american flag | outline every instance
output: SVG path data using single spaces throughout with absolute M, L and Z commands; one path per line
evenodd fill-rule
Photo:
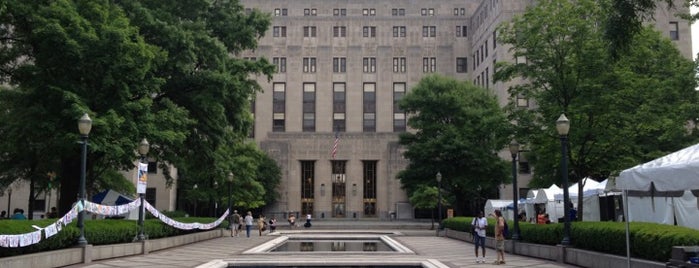
M 335 159 L 339 143 L 339 133 L 337 132 L 335 132 L 335 137 L 331 155 L 332 155 L 332 159 Z

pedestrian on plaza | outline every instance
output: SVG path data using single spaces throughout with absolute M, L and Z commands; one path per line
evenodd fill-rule
M 485 259 L 486 251 L 485 247 L 486 235 L 486 229 L 488 225 L 487 220 L 484 216 L 484 212 L 481 211 L 472 221 L 472 226 L 475 232 L 473 236 L 474 240 L 476 261 L 478 263 L 486 263 Z M 478 250 L 480 246 L 481 249 L 482 257 L 479 257 Z
M 253 218 L 251 211 L 248 211 L 246 217 L 245 215 L 244 221 L 246 226 L 246 230 L 247 238 L 250 238 L 250 235 L 253 224 L 254 219 Z
M 276 230 L 276 223 L 277 221 L 275 217 L 272 217 L 269 221 L 269 228 L 270 232 L 275 232 Z
M 492 264 L 505 264 L 504 251 L 505 235 L 504 237 L 505 221 L 500 210 L 496 209 L 494 213 L 495 221 L 496 219 L 495 231 L 496 247 L 495 245 L 497 260 Z
M 262 236 L 262 233 L 266 230 L 267 224 L 265 220 L 265 219 L 264 215 L 260 214 L 257 222 L 259 234 L 259 236 Z
M 311 214 L 307 214 L 306 217 L 306 223 L 304 225 L 305 228 L 310 228 L 312 226 L 311 221 Z
M 230 225 L 231 231 L 231 237 L 236 237 L 239 235 L 239 231 L 238 231 L 240 227 L 241 217 L 238 213 L 236 209 L 235 211 L 234 209 L 233 214 L 231 217 L 231 227 Z
M 4 219 L 7 218 L 7 213 L 4 209 L 1 213 L 0 211 L 0 219 Z
M 289 216 L 289 217 L 288 221 L 290 225 L 290 229 L 293 229 L 294 228 L 296 223 L 295 220 L 296 222 L 296 218 L 290 211 Z

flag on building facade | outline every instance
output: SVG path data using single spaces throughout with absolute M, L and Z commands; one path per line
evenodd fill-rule
M 333 159 L 335 159 L 339 143 L 339 133 L 337 132 L 335 132 L 335 137 L 332 149 L 332 154 L 331 152 L 332 158 Z

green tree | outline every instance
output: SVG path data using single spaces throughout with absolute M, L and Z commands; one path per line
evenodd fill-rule
M 409 200 L 413 207 L 419 209 L 431 209 L 431 229 L 434 229 L 434 218 L 435 220 L 434 210 L 437 206 L 439 198 L 439 189 L 435 186 L 429 186 L 424 184 L 418 186 L 412 193 L 409 197 Z
M 696 140 L 696 134 L 688 128 L 697 111 L 693 63 L 681 56 L 672 43 L 650 28 L 644 28 L 631 41 L 632 46 L 619 54 L 617 62 L 611 59 L 602 29 L 590 21 L 604 21 L 608 15 L 605 8 L 609 2 L 588 0 L 575 1 L 559 0 L 546 0 L 531 8 L 500 29 L 500 42 L 513 46 L 511 50 L 515 58 L 526 58 L 526 62 L 498 63 L 496 81 L 507 81 L 521 77 L 525 82 L 509 88 L 511 100 L 508 106 L 511 120 L 517 123 L 517 139 L 528 143 L 531 150 L 528 157 L 535 171 L 530 187 L 545 187 L 560 181 L 560 142 L 554 126 L 560 114 L 564 112 L 571 122 L 568 144 L 569 174 L 572 183 L 586 177 L 604 179 L 613 173 L 680 148 Z M 517 96 L 531 100 L 534 104 L 531 108 L 519 109 L 514 102 Z M 583 212 L 581 194 L 578 199 L 580 216 Z
M 87 111 L 93 120 L 88 157 L 88 189 L 100 189 L 114 183 L 119 171 L 132 169 L 138 142 L 145 137 L 153 144 L 149 156 L 163 166 L 173 164 L 188 178 L 207 183 L 225 178 L 229 171 L 244 169 L 229 161 L 241 157 L 242 144 L 252 124 L 248 103 L 259 87 L 249 74 L 270 75 L 274 67 L 265 60 L 252 62 L 230 57 L 241 51 L 255 48 L 257 40 L 269 26 L 269 17 L 257 11 L 246 13 L 238 2 L 197 0 L 184 2 L 158 1 L 118 1 L 96 0 L 25 1 L 12 0 L 3 2 L 5 12 L 0 15 L 0 43 L 0 78 L 12 87 L 1 91 L 0 101 L 6 110 L 0 115 L 3 123 L 0 132 L 7 138 L 1 143 L 0 185 L 5 186 L 18 179 L 46 182 L 48 172 L 57 171 L 61 189 L 61 211 L 68 209 L 77 193 L 80 157 L 76 120 Z M 264 192 L 257 191 L 252 201 L 265 199 Z M 254 175 L 256 166 L 251 164 L 245 172 Z M 166 177 L 170 180 L 172 176 L 164 169 Z
M 470 83 L 457 81 L 453 79 L 435 75 L 423 78 L 400 102 L 400 107 L 410 115 L 408 125 L 416 132 L 401 133 L 400 143 L 408 148 L 404 154 L 410 161 L 408 167 L 398 175 L 403 187 L 410 197 L 421 185 L 436 185 L 435 174 L 440 171 L 443 176 L 442 185 L 444 198 L 454 204 L 456 213 L 463 213 L 476 211 L 484 204 L 484 200 L 495 196 L 499 185 L 508 181 L 507 162 L 496 155 L 509 141 L 510 126 L 503 111 L 492 94 L 486 90 L 475 86 Z

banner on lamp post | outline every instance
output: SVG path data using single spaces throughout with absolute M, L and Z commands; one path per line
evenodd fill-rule
M 137 180 L 137 194 L 145 194 L 146 192 L 147 182 L 148 164 L 144 163 L 139 163 L 138 165 Z

